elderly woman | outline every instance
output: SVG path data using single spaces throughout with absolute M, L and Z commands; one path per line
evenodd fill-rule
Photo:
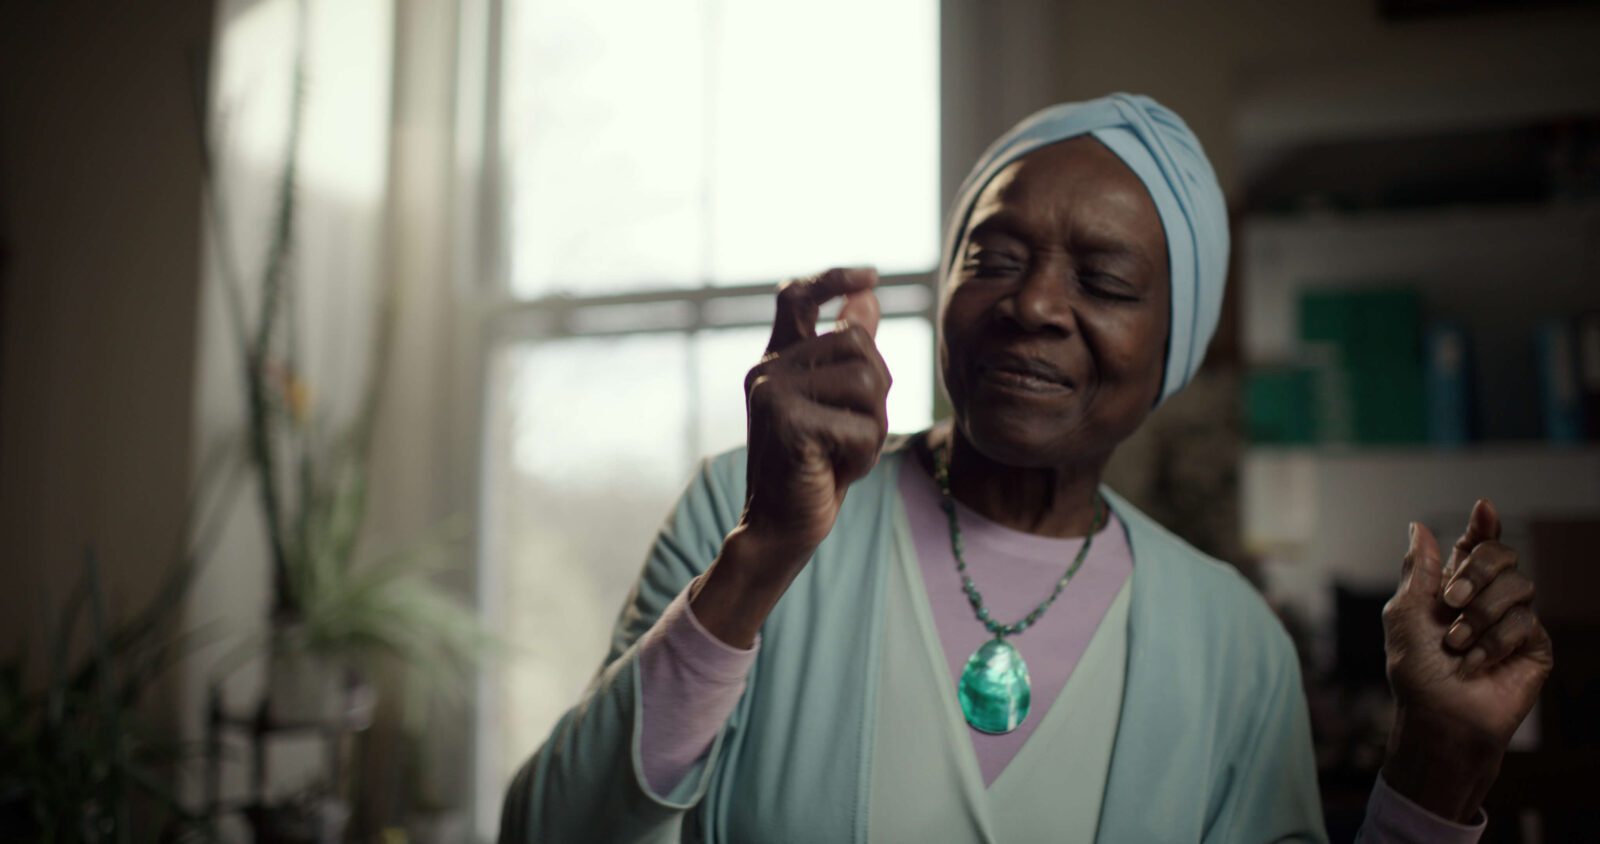
M 1271 842 L 1325 840 L 1309 728 L 1294 648 L 1263 600 L 1233 568 L 1204 557 L 1100 484 L 1108 459 L 1158 404 L 1182 388 L 1198 368 L 1221 311 L 1228 243 L 1223 195 L 1197 140 L 1177 116 L 1147 98 L 1117 95 L 1040 111 L 995 143 L 967 179 L 950 219 L 941 265 L 939 365 L 954 419 L 916 436 L 886 441 L 885 399 L 891 378 L 872 341 L 878 317 L 872 270 L 834 270 L 781 288 L 768 353 L 747 376 L 748 447 L 707 461 L 665 524 L 618 622 L 603 670 L 509 787 L 501 841 Z M 1446 560 L 1427 528 L 1413 524 L 1397 591 L 1383 617 L 1397 716 L 1384 768 L 1371 796 L 1363 837 L 1383 841 L 1472 841 L 1486 822 L 1479 807 L 1511 734 L 1529 711 L 1552 662 L 1549 640 L 1530 608 L 1532 586 L 1502 543 L 1493 506 L 1480 501 Z M 836 330 L 816 335 L 819 307 L 837 296 L 845 300 Z

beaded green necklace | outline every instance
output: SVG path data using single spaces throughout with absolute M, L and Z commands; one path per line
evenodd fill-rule
M 968 724 L 982 732 L 992 734 L 1010 733 L 1026 719 L 1031 703 L 1031 681 L 1022 655 L 1004 638 L 1025 632 L 1051 606 L 1083 564 L 1093 540 L 1105 519 L 1105 501 L 1096 493 L 1094 518 L 1089 533 L 1067 571 L 1057 583 L 1051 595 L 1022 619 L 1011 624 L 1002 624 L 991 617 L 974 582 L 968 573 L 964 555 L 964 544 L 950 487 L 948 457 L 944 448 L 935 448 L 933 452 L 935 463 L 935 476 L 942 494 L 941 506 L 948 518 L 953 553 L 963 584 L 963 589 L 979 620 L 995 637 L 978 648 L 967 661 L 958 686 L 958 696 Z

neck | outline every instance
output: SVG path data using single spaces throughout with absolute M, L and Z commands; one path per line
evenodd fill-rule
M 1019 467 L 1002 464 L 989 459 L 967 442 L 954 425 L 929 435 L 928 448 L 949 448 L 951 496 L 986 518 L 1015 530 L 1058 538 L 1082 537 L 1090 534 L 1096 514 L 1097 493 L 1109 455 L 1087 458 L 1083 461 L 1045 467 Z

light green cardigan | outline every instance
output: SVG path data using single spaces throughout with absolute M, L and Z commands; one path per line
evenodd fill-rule
M 905 795 L 897 806 L 875 805 L 872 773 L 886 586 L 905 522 L 895 477 L 908 452 L 903 441 L 890 444 L 875 470 L 852 487 L 835 527 L 763 626 L 761 650 L 739 703 L 704 759 L 668 794 L 655 794 L 642 776 L 637 641 L 677 593 L 711 564 L 742 510 L 746 462 L 743 448 L 706 461 L 663 527 L 615 628 L 609 655 L 589 688 L 509 785 L 502 817 L 501 842 L 678 841 L 865 842 L 870 814 L 920 811 Z M 1134 558 L 1127 621 L 1125 685 L 1095 839 L 1104 842 L 1257 842 L 1325 840 L 1307 717 L 1296 656 L 1286 633 L 1256 592 L 1236 571 L 1193 550 L 1115 494 L 1103 491 L 1127 529 Z M 1062 761 L 1062 792 L 1072 789 L 1070 759 Z

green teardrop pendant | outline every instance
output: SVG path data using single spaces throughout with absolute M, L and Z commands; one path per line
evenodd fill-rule
M 1031 684 L 1026 665 L 1020 654 L 1010 643 L 998 638 L 987 641 L 974 652 L 964 668 L 958 689 L 958 697 L 968 723 L 977 730 L 991 734 L 1003 734 L 1012 731 L 1025 720 L 1031 704 Z

